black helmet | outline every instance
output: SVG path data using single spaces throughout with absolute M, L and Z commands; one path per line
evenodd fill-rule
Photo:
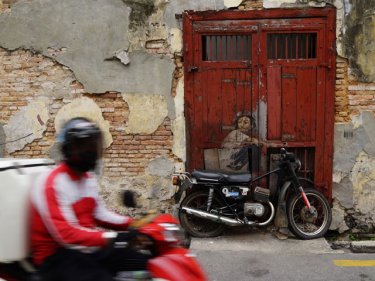
M 98 126 L 96 125 L 88 119 L 81 117 L 77 117 L 68 121 L 63 127 L 59 137 L 59 140 L 61 144 L 61 151 L 65 161 L 73 170 L 80 172 L 86 172 L 95 168 L 97 160 L 101 157 L 102 149 L 102 134 Z

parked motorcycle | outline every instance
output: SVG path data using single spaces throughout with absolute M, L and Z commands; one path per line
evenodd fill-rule
M 130 281 L 143 280 L 174 281 L 206 281 L 207 277 L 195 257 L 182 243 L 186 237 L 181 229 L 177 220 L 171 214 L 161 214 L 151 211 L 139 219 L 133 221 L 129 227 L 136 230 L 140 234 L 130 246 L 139 251 L 146 251 L 152 254 L 152 258 L 148 261 L 147 271 L 135 271 L 121 272 L 118 280 L 126 280 Z M 31 259 L 27 258 L 21 260 L 5 261 L 0 261 L 0 281 L 42 281 L 40 276 L 33 266 Z M 134 199 L 132 193 L 124 192 L 124 203 L 129 207 L 135 207 Z M 112 246 L 121 248 L 123 243 L 119 243 Z
M 227 173 L 218 171 L 200 170 L 195 170 L 191 173 L 177 173 L 172 176 L 173 184 L 178 187 L 174 198 L 179 204 L 179 217 L 182 227 L 194 237 L 212 237 L 220 235 L 226 227 L 243 226 L 265 226 L 273 222 L 279 226 L 288 227 L 292 233 L 301 239 L 312 239 L 321 237 L 328 231 L 332 218 L 331 207 L 324 195 L 314 188 L 314 183 L 308 179 L 298 177 L 297 174 L 301 167 L 301 162 L 291 153 L 282 148 L 280 152 L 280 158 L 278 168 L 253 179 L 250 173 Z M 273 174 L 277 174 L 277 188 L 270 188 L 257 187 L 257 183 Z M 278 205 L 275 211 L 275 204 Z M 274 190 L 272 194 L 270 190 Z

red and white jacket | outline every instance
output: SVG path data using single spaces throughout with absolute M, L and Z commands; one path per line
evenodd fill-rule
M 31 191 L 31 245 L 33 258 L 36 265 L 40 265 L 45 258 L 56 252 L 59 247 L 62 247 L 79 250 L 85 252 L 93 252 L 107 244 L 107 232 L 97 229 L 96 226 L 102 226 L 108 228 L 119 230 L 123 230 L 127 228 L 132 219 L 126 216 L 122 216 L 108 210 L 99 196 L 97 182 L 93 175 L 86 173 L 79 178 L 64 162 L 49 173 L 41 176 L 37 179 Z

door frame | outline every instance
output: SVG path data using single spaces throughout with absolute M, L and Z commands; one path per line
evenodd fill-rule
M 324 28 L 324 32 L 326 39 L 326 44 L 323 51 L 323 60 L 319 63 L 326 68 L 323 86 L 319 84 L 319 88 L 325 90 L 324 109 L 323 116 L 317 116 L 324 137 L 319 140 L 319 151 L 316 155 L 315 162 L 315 167 L 319 167 L 321 171 L 315 180 L 317 185 L 330 200 L 332 196 L 333 151 L 335 100 L 335 80 L 336 70 L 335 66 L 336 56 L 335 40 L 336 40 L 335 30 L 336 24 L 336 9 L 330 5 L 323 8 L 293 9 L 271 9 L 242 11 L 232 10 L 226 10 L 214 12 L 210 11 L 197 12 L 191 11 L 184 11 L 183 16 L 184 67 L 185 103 L 186 131 L 187 157 L 186 167 L 188 171 L 198 167 L 192 167 L 191 164 L 190 130 L 194 130 L 189 123 L 189 115 L 192 111 L 193 85 L 193 73 L 195 66 L 195 56 L 200 46 L 194 44 L 194 29 L 198 26 L 204 26 L 206 21 L 213 21 L 222 22 L 226 20 L 241 21 L 248 21 L 275 20 L 286 19 L 290 20 L 297 19 L 304 19 L 313 23 L 318 18 L 325 22 Z M 259 74 L 259 85 L 263 78 L 262 74 L 262 64 L 258 68 Z M 266 97 L 266 91 L 259 88 L 259 95 Z M 284 142 L 274 147 L 285 146 Z

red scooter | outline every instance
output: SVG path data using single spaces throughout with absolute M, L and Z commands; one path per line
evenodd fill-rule
M 158 214 L 151 211 L 144 217 L 132 223 L 130 227 L 135 228 L 141 233 L 152 239 L 151 250 L 155 258 L 151 259 L 148 264 L 148 270 L 151 277 L 157 279 L 173 281 L 203 281 L 208 280 L 204 272 L 192 253 L 187 249 L 190 245 L 190 237 L 181 229 L 177 220 L 171 214 Z M 124 204 L 128 207 L 135 207 L 134 194 L 131 192 L 124 192 Z
M 155 212 L 148 212 L 145 216 L 134 221 L 130 227 L 137 230 L 141 234 L 139 239 L 131 246 L 136 249 L 144 251 L 150 251 L 153 257 L 148 263 L 147 271 L 137 271 L 121 272 L 121 277 L 117 280 L 131 280 L 186 281 L 204 281 L 208 280 L 201 267 L 195 257 L 187 248 L 183 243 L 186 242 L 186 236 L 179 226 L 178 222 L 171 214 L 158 214 Z M 26 258 L 21 260 L 6 260 L 4 257 L 0 262 L 0 281 L 43 281 L 38 273 L 33 266 L 30 259 Z M 124 192 L 124 204 L 129 207 L 135 207 L 134 195 L 130 192 Z M 0 245 L 4 249 L 6 245 Z M 144 237 L 148 237 L 146 242 Z

